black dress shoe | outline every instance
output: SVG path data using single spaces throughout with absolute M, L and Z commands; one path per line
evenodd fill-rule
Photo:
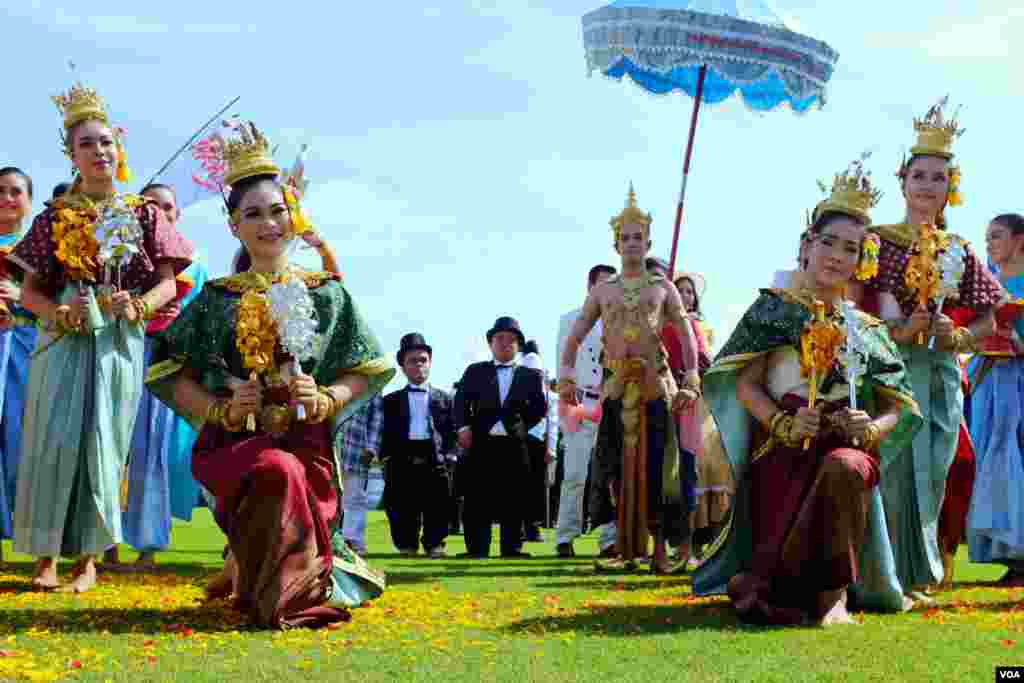
M 456 555 L 455 557 L 458 559 L 486 559 L 490 556 L 481 554 L 467 552 L 463 552 Z
M 529 553 L 521 551 L 511 551 L 513 552 L 502 553 L 500 558 L 507 559 L 527 559 L 533 556 Z
M 576 557 L 573 545 L 570 541 L 569 543 L 561 543 L 556 546 L 556 554 L 558 558 L 571 558 Z

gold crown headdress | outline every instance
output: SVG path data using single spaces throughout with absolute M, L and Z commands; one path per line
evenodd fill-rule
M 948 95 L 930 108 L 923 118 L 914 118 L 914 128 L 917 135 L 917 142 L 911 149 L 911 155 L 918 155 L 936 156 L 949 160 L 953 159 L 952 144 L 966 131 L 958 126 L 959 108 L 948 119 L 945 113 L 945 109 L 948 104 Z
M 610 224 L 613 230 L 614 238 L 617 243 L 621 229 L 623 225 L 636 224 L 643 226 L 648 233 L 653 220 L 650 214 L 643 212 L 637 207 L 635 191 L 632 182 L 630 182 L 626 205 L 622 212 L 615 216 L 610 220 Z
M 86 87 L 80 83 L 76 83 L 65 93 L 51 97 L 63 117 L 65 131 L 86 120 L 96 120 L 109 125 L 109 121 L 104 102 L 94 89 Z
M 944 113 L 949 99 L 946 95 L 928 110 L 924 117 L 914 119 L 914 128 L 917 135 L 917 142 L 911 149 L 911 156 L 935 156 L 949 161 L 953 160 L 952 144 L 964 134 L 965 130 L 959 126 L 959 107 L 950 118 Z M 953 207 L 960 206 L 963 202 L 960 190 L 961 172 L 958 166 L 951 164 L 949 168 L 949 187 L 947 197 L 947 204 Z M 906 173 L 909 162 L 908 158 L 904 157 L 897 172 L 897 176 L 902 179 Z
M 866 170 L 864 164 L 870 156 L 870 152 L 865 152 L 844 171 L 835 175 L 831 189 L 823 182 L 819 180 L 817 184 L 820 190 L 829 196 L 821 201 L 810 215 L 809 226 L 822 214 L 829 211 L 841 213 L 862 221 L 867 224 L 871 224 L 870 210 L 877 205 L 882 195 L 881 191 L 873 186 L 870 171 Z
M 245 178 L 260 175 L 271 175 L 280 176 L 281 170 L 272 160 L 270 144 L 264 135 L 251 123 L 239 126 L 239 138 L 223 141 L 223 158 L 227 168 L 224 177 L 224 186 L 231 186 Z
M 98 121 L 107 126 L 111 125 L 104 101 L 93 88 L 89 88 L 78 82 L 65 93 L 50 97 L 64 118 L 61 140 L 65 154 L 70 157 L 72 153 L 67 133 L 78 124 L 90 120 Z M 114 128 L 113 132 L 118 148 L 118 161 L 115 178 L 122 183 L 131 179 L 131 172 L 127 164 L 123 141 L 124 130 Z

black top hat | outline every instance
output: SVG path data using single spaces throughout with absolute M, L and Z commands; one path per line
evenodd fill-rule
M 486 337 L 488 344 L 490 344 L 495 334 L 499 332 L 513 332 L 517 336 L 520 349 L 525 346 L 525 337 L 517 320 L 508 316 L 502 316 L 496 320 L 493 327 L 487 332 Z
M 403 336 L 400 341 L 400 347 L 397 353 L 397 361 L 399 365 L 403 364 L 405 354 L 410 351 L 419 350 L 424 350 L 432 356 L 432 347 L 427 344 L 423 335 L 419 333 L 409 333 Z

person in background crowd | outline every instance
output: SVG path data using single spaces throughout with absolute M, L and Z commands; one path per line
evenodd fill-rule
M 573 541 L 583 533 L 584 495 L 598 426 L 592 419 L 579 420 L 578 428 L 571 430 L 562 424 L 562 438 L 563 448 L 561 494 L 558 506 L 558 520 L 556 532 L 556 552 L 559 557 L 570 558 L 575 556 Z M 577 387 L 576 401 L 592 415 L 599 404 L 604 371 L 600 362 L 602 350 L 602 324 L 599 320 L 581 343 L 575 359 L 572 378 L 563 377 L 560 366 L 555 380 L 571 379 Z M 560 359 L 572 329 L 582 312 L 582 308 L 578 308 L 563 315 L 560 320 L 557 347 L 558 358 Z M 606 558 L 614 557 L 616 537 L 614 521 L 600 528 L 598 544 L 600 556 Z M 616 274 L 616 269 L 609 265 L 599 264 L 590 269 L 587 279 L 587 293 Z
M 382 405 L 383 422 L 381 444 L 381 456 L 386 468 L 386 506 L 393 543 L 401 555 L 410 557 L 416 555 L 421 545 L 426 555 L 434 560 L 446 557 L 445 541 L 449 528 L 450 499 L 449 456 L 453 454 L 455 443 L 451 396 L 443 390 L 430 385 L 429 378 L 432 359 L 432 348 L 420 333 L 409 333 L 402 337 L 396 359 L 408 382 L 405 388 L 385 396 Z
M 0 260 L 0 416 L 0 527 L 0 540 L 13 537 L 13 521 L 18 465 L 21 458 L 21 446 L 25 393 L 28 380 L 29 366 L 37 335 L 35 316 L 21 306 L 22 289 L 14 273 Z M 16 167 L 0 168 L 0 259 L 9 255 L 24 233 L 24 222 L 31 210 L 33 194 L 32 178 Z M 4 558 L 0 544 L 0 562 Z
M 545 418 L 529 431 L 527 438 L 530 455 L 532 480 L 524 493 L 526 509 L 526 517 L 524 525 L 524 535 L 527 542 L 543 542 L 540 528 L 546 525 L 548 514 L 547 506 L 548 490 L 548 475 L 549 463 L 554 463 L 557 435 L 557 400 L 552 400 L 545 381 L 545 393 L 548 403 L 548 412 Z M 521 361 L 522 366 L 539 371 L 547 377 L 536 341 L 527 341 Z
M 367 515 L 371 507 L 370 495 L 371 471 L 380 458 L 383 419 L 382 398 L 378 394 L 356 412 L 354 416 L 342 426 L 340 438 L 343 478 L 342 512 L 342 534 L 346 542 L 357 553 L 364 556 L 367 551 L 366 535 Z
M 541 372 L 515 364 L 516 355 L 526 342 L 518 322 L 512 317 L 500 317 L 485 335 L 494 360 L 471 364 L 464 372 L 455 399 L 455 417 L 459 442 L 464 450 L 462 488 L 465 498 L 463 521 L 467 552 L 459 556 L 466 558 L 487 558 L 490 554 L 492 520 L 498 520 L 501 529 L 500 552 L 503 558 L 529 558 L 529 554 L 522 551 L 523 493 L 529 485 L 530 462 L 527 447 L 527 433 L 547 415 L 547 404 Z

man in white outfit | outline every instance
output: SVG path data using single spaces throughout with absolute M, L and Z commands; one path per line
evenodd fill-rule
M 564 460 L 563 466 L 564 472 L 558 511 L 558 520 L 556 532 L 557 556 L 565 558 L 576 556 L 572 542 L 582 533 L 583 502 L 584 492 L 592 451 L 596 438 L 598 425 L 589 420 L 582 420 L 577 431 L 563 430 Z M 599 404 L 603 370 L 600 363 L 602 326 L 599 320 L 578 350 L 575 369 L 579 403 L 589 412 Z M 576 309 L 562 316 L 559 325 L 557 358 L 561 358 L 565 343 L 582 309 Z M 614 551 L 616 532 L 614 522 L 599 528 L 599 548 L 602 554 Z M 588 277 L 588 291 L 616 273 L 616 269 L 607 265 L 596 265 L 590 271 Z

